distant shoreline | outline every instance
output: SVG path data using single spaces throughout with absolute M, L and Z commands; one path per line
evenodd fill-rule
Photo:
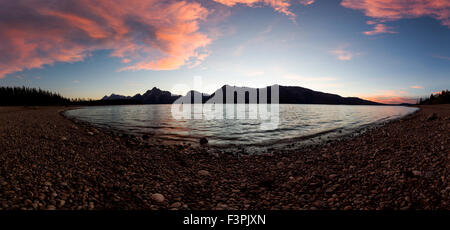
M 270 142 L 265 143 L 241 144 L 219 144 L 209 145 L 209 148 L 213 149 L 219 154 L 225 152 L 238 152 L 246 155 L 251 154 L 260 154 L 268 151 L 264 149 L 271 149 L 271 152 L 278 149 L 287 150 L 293 150 L 306 147 L 313 145 L 321 145 L 328 142 L 350 139 L 369 130 L 406 117 L 415 114 L 420 110 L 419 106 L 404 106 L 418 108 L 415 112 L 396 118 L 381 122 L 376 122 L 360 126 L 356 128 L 350 129 L 343 132 L 340 128 L 324 131 L 318 133 Z M 73 121 L 71 122 L 82 124 L 86 126 L 102 130 L 102 132 L 109 133 L 113 135 L 128 135 L 138 139 L 141 141 L 141 135 L 129 133 L 122 130 L 119 130 L 112 127 L 101 127 L 89 122 L 80 120 L 75 117 L 69 117 L 64 113 L 67 111 L 91 106 L 78 106 L 73 108 L 69 108 L 61 112 L 60 114 L 67 119 Z M 195 141 L 172 140 L 160 139 L 156 138 L 156 140 L 149 140 L 159 144 L 174 145 L 182 143 L 188 143 L 199 148 L 199 139 Z M 375 106 L 373 105 L 341 105 L 344 106 Z M 305 104 L 308 105 L 324 105 L 322 104 Z M 125 105 L 128 106 L 137 106 L 135 105 Z M 331 105 L 335 107 L 340 105 Z M 163 105 L 171 105 L 169 104 L 160 104 Z M 290 104 L 292 105 L 300 105 L 298 104 Z M 110 105 L 114 107 L 118 105 Z M 290 105 L 288 104 L 282 104 L 285 105 Z
M 430 106 L 419 106 L 421 110 L 411 115 L 375 128 L 355 137 L 292 150 L 277 150 L 272 154 L 238 156 L 233 154 L 215 154 L 212 149 L 179 144 L 169 145 L 140 140 L 127 136 L 116 136 L 88 125 L 74 123 L 59 114 L 64 110 L 70 107 L 0 107 L 0 162 L 2 166 L 0 177 L 0 210 L 19 209 L 148 209 L 152 210 L 163 209 L 236 209 L 241 210 L 304 209 L 399 210 L 448 209 L 450 193 L 449 181 L 450 175 L 448 162 L 450 151 L 450 105 Z

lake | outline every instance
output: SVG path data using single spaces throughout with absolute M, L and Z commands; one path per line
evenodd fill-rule
M 277 124 L 271 128 L 260 128 L 265 121 L 259 118 L 253 119 L 176 119 L 172 116 L 171 105 L 135 105 L 113 106 L 100 106 L 86 107 L 67 111 L 66 116 L 90 123 L 103 128 L 110 128 L 123 132 L 135 135 L 148 135 L 163 141 L 187 142 L 198 143 L 200 138 L 206 137 L 211 145 L 265 145 L 292 140 L 300 140 L 323 135 L 349 133 L 364 127 L 403 117 L 414 112 L 418 108 L 399 106 L 362 106 L 340 105 L 306 105 L 302 104 L 290 105 L 281 104 L 279 108 Z M 236 113 L 243 112 L 248 113 L 255 108 L 248 105 L 228 105 L 223 107 L 225 114 L 229 110 Z

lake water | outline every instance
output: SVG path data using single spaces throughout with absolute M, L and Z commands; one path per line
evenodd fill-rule
M 359 106 L 337 105 L 280 105 L 277 125 L 270 128 L 261 129 L 262 125 L 265 121 L 261 119 L 175 119 L 171 112 L 171 105 L 127 105 L 123 106 L 103 106 L 87 107 L 66 111 L 66 116 L 91 123 L 97 126 L 110 128 L 120 131 L 136 135 L 146 134 L 160 140 L 166 141 L 187 142 L 198 143 L 200 138 L 206 137 L 211 145 L 253 145 L 277 143 L 292 140 L 299 140 L 321 135 L 337 133 L 348 133 L 363 127 L 399 118 L 414 112 L 417 108 L 398 106 Z M 228 105 L 238 111 L 242 110 L 247 113 L 253 109 L 247 105 L 241 106 L 237 109 L 232 105 Z M 227 107 L 225 110 L 231 109 Z

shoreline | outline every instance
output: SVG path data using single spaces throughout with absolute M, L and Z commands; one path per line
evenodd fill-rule
M 236 155 L 249 155 L 262 154 L 266 152 L 280 151 L 281 150 L 297 151 L 304 148 L 314 146 L 320 146 L 332 142 L 349 140 L 368 131 L 395 121 L 400 120 L 413 115 L 422 110 L 417 106 L 403 106 L 417 108 L 417 110 L 413 112 L 400 117 L 382 121 L 378 121 L 352 128 L 337 128 L 303 136 L 289 138 L 263 143 L 241 144 L 208 144 L 207 147 L 215 154 L 229 154 L 229 152 L 236 152 Z M 75 123 L 88 127 L 101 130 L 103 132 L 118 137 L 126 136 L 132 139 L 136 142 L 152 142 L 153 144 L 174 145 L 180 144 L 198 147 L 202 147 L 199 142 L 200 138 L 194 141 L 190 140 L 180 140 L 159 138 L 152 135 L 148 138 L 141 138 L 145 135 L 130 133 L 126 131 L 111 127 L 102 126 L 78 119 L 75 117 L 66 116 L 65 112 L 72 110 L 83 108 L 83 107 L 76 106 L 60 111 L 60 115 L 69 120 Z
M 215 154 L 211 149 L 180 144 L 170 145 L 149 142 L 143 143 L 126 136 L 114 136 L 87 125 L 82 125 L 65 118 L 60 112 L 65 107 L 6 107 L 0 108 L 0 166 L 0 210 L 17 209 L 123 209 L 156 210 L 160 209 L 203 210 L 217 209 L 244 210 L 298 209 L 303 210 L 326 209 L 351 210 L 406 209 L 450 209 L 448 179 L 450 175 L 449 154 L 450 135 L 448 131 L 450 127 L 450 105 L 433 106 L 420 106 L 420 110 L 407 116 L 370 129 L 359 135 L 299 149 L 275 150 L 274 154 L 251 155 Z

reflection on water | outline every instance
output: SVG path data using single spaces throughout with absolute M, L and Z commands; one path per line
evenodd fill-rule
M 159 139 L 197 143 L 202 136 L 208 138 L 210 144 L 253 144 L 270 143 L 288 139 L 305 137 L 327 132 L 353 130 L 366 125 L 385 121 L 401 117 L 414 112 L 416 108 L 396 106 L 358 106 L 336 105 L 280 105 L 279 124 L 276 129 L 268 130 L 261 130 L 260 126 L 263 121 L 259 119 L 218 119 L 214 120 L 198 119 L 191 119 L 177 120 L 171 117 L 171 105 L 128 105 L 124 106 L 109 106 L 87 107 L 66 112 L 67 116 L 92 123 L 102 127 L 108 127 L 134 134 L 150 134 Z M 248 113 L 249 107 L 244 105 L 243 109 Z

